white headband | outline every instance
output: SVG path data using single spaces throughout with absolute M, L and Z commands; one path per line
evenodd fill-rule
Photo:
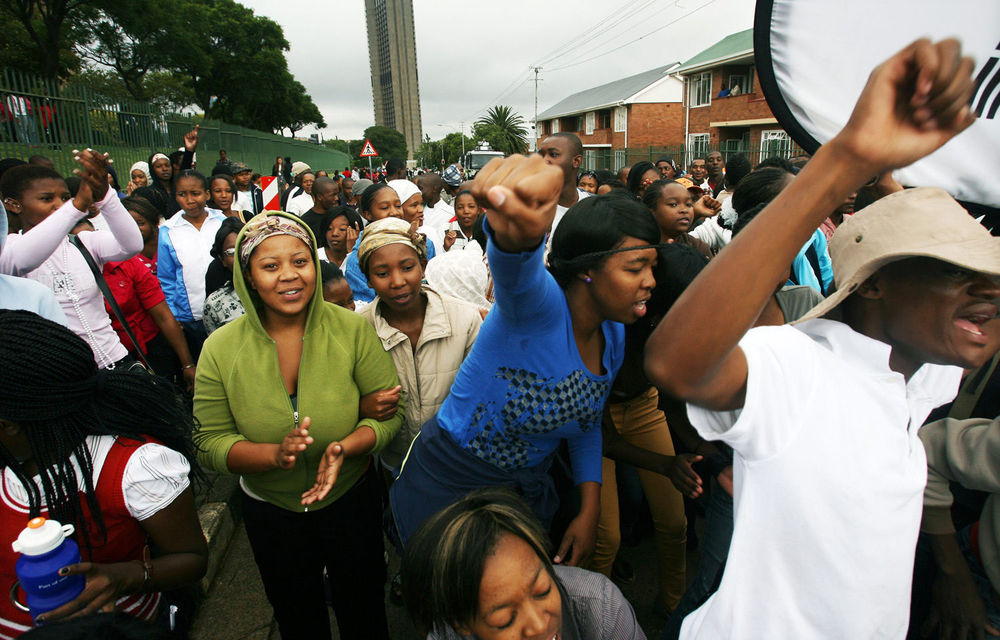
M 155 153 L 152 157 L 150 161 L 150 164 L 154 163 L 157 160 L 161 158 L 169 161 L 169 157 L 164 154 L 160 153 Z

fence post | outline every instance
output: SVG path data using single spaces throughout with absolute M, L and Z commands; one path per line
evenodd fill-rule
M 90 111 L 91 107 L 90 96 L 90 91 L 84 84 L 83 88 L 84 110 L 86 130 L 85 134 L 88 148 L 92 148 L 95 146 L 93 140 L 93 129 L 91 125 Z

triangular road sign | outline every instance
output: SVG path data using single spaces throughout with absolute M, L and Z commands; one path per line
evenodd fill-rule
M 370 141 L 366 138 L 364 146 L 360 154 L 360 157 L 374 157 L 378 156 L 378 154 Z

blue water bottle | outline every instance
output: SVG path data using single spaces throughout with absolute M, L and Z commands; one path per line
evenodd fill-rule
M 37 517 L 29 521 L 26 527 L 12 544 L 13 550 L 22 554 L 16 562 L 15 569 L 21 587 L 26 595 L 27 607 L 33 620 L 45 613 L 53 610 L 74 599 L 82 593 L 86 583 L 85 575 L 60 576 L 58 572 L 63 567 L 81 562 L 81 558 L 78 545 L 67 537 L 74 533 L 73 524 L 61 525 L 58 521 Z M 15 598 L 13 591 L 10 597 L 19 608 L 25 608 Z

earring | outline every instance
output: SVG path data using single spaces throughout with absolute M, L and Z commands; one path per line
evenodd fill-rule
M 585 276 L 585 282 L 589 284 L 590 282 L 591 284 L 592 280 L 590 276 Z

